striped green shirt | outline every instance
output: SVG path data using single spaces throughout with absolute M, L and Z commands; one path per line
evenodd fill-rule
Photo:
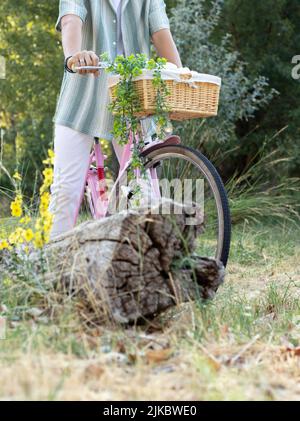
M 108 81 L 108 74 L 102 70 L 100 76 L 72 74 L 65 72 L 54 118 L 55 123 L 69 127 L 86 134 L 112 140 L 112 133 L 113 115 L 106 109 L 109 102 Z M 83 20 L 83 31 L 82 50 L 93 50 L 99 55 L 106 51 L 112 60 L 116 57 L 118 45 L 118 28 L 117 15 L 112 0 L 60 0 L 59 18 L 56 24 L 56 30 L 61 31 L 61 18 L 68 14 L 75 14 Z M 165 0 L 122 0 L 121 27 L 124 51 L 126 56 L 138 53 L 143 53 L 150 57 L 151 35 L 162 29 L 169 28 L 169 22 L 166 12 Z

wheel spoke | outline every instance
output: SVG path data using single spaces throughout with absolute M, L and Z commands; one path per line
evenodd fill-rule
M 167 180 L 172 187 L 168 190 L 169 196 L 167 199 L 177 199 L 182 196 L 183 205 L 191 203 L 184 203 L 186 198 L 192 198 L 193 204 L 196 208 L 201 208 L 204 213 L 205 231 L 198 239 L 198 253 L 203 256 L 212 256 L 219 259 L 223 259 L 226 263 L 229 250 L 230 234 L 230 221 L 229 212 L 226 194 L 222 183 L 214 167 L 200 154 L 182 146 L 172 146 L 168 147 L 164 147 L 149 154 L 149 160 L 146 166 L 148 169 L 160 162 L 160 169 L 158 173 L 160 181 Z M 199 195 L 199 186 L 201 186 L 202 194 Z M 161 193 L 166 194 L 166 190 L 163 192 L 161 187 Z M 177 192 L 180 187 L 181 192 Z

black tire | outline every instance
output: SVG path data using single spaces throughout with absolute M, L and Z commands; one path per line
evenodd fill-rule
M 205 177 L 213 193 L 214 199 L 216 203 L 218 215 L 218 249 L 215 256 L 220 261 L 226 266 L 228 259 L 230 249 L 231 233 L 231 220 L 227 194 L 220 176 L 211 162 L 201 153 L 191 148 L 180 145 L 161 145 L 143 152 L 142 155 L 146 162 L 145 164 L 148 169 L 154 166 L 166 156 L 175 156 L 191 162 L 198 167 L 203 176 Z

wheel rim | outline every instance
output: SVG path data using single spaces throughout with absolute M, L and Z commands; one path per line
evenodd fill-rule
M 199 205 L 204 206 L 205 232 L 199 238 L 198 251 L 200 255 L 214 257 L 221 261 L 224 241 L 224 213 L 219 190 L 214 177 L 204 162 L 192 151 L 186 148 L 175 146 L 173 147 L 164 147 L 160 149 L 149 153 L 146 157 L 146 168 L 148 169 L 160 162 L 162 167 L 160 177 L 174 178 L 184 179 L 203 180 L 204 202 Z

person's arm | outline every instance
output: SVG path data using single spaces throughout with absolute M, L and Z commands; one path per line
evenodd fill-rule
M 164 58 L 168 61 L 178 66 L 176 67 L 182 67 L 182 64 L 179 53 L 170 30 L 168 29 L 162 29 L 152 34 L 152 40 L 157 52 L 159 56 Z
M 168 61 L 178 66 L 178 67 L 182 67 L 181 59 L 171 33 L 169 20 L 166 11 L 166 5 L 164 0 L 150 0 L 149 17 L 149 24 L 150 36 L 159 56 L 164 58 Z
M 71 70 L 73 66 L 97 66 L 99 63 L 99 57 L 92 51 L 81 51 L 82 39 L 82 28 L 83 24 L 82 19 L 78 16 L 71 14 L 62 17 L 61 22 L 62 42 L 65 58 L 72 56 L 68 61 L 68 66 Z M 100 72 L 96 70 L 82 70 L 77 72 L 80 74 L 94 73 L 96 77 Z

